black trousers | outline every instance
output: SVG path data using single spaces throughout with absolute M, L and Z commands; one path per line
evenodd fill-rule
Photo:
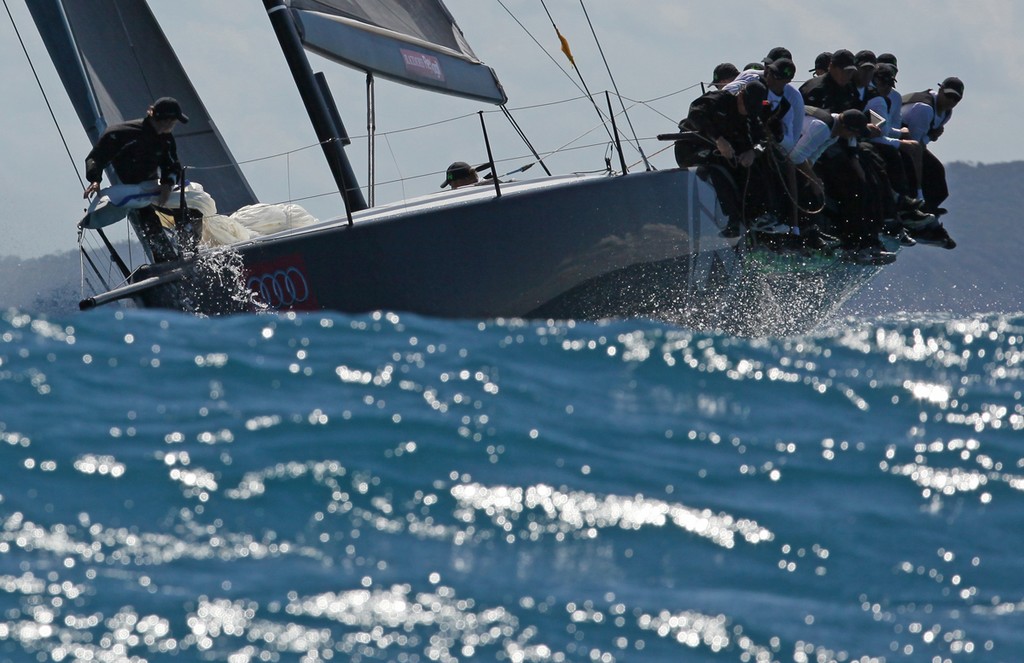
M 903 159 L 901 151 L 898 147 L 876 143 L 869 143 L 884 162 L 891 188 L 898 194 L 916 197 L 916 187 L 911 187 L 910 180 L 912 176 L 908 177 L 906 166 Z
M 861 141 L 858 146 L 858 158 L 865 173 L 867 188 L 867 197 L 865 203 L 865 217 L 880 222 L 884 219 L 896 217 L 896 206 L 893 192 L 895 188 L 892 182 L 892 170 L 883 153 L 883 146 L 867 141 Z M 897 152 L 895 156 L 899 166 L 897 176 L 902 175 L 902 163 Z
M 815 170 L 823 182 L 826 196 L 836 203 L 836 212 L 834 220 L 834 231 L 846 245 L 857 248 L 877 244 L 881 222 L 866 214 L 866 203 L 869 190 L 866 176 L 856 153 L 844 147 L 836 145 L 829 149 L 815 164 Z
M 923 152 L 922 163 L 922 182 L 917 182 L 912 162 L 905 154 L 903 158 L 909 183 L 915 191 L 920 188 L 923 193 L 925 204 L 922 209 L 926 212 L 934 212 L 948 198 L 949 194 L 944 165 L 926 147 Z

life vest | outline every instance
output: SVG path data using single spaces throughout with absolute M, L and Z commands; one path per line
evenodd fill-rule
M 933 112 L 937 114 L 936 104 L 936 100 L 930 89 L 922 92 L 908 93 L 902 97 L 904 108 L 915 103 L 924 103 L 931 107 Z M 951 119 L 953 109 L 946 110 L 946 116 L 942 123 L 942 126 Z

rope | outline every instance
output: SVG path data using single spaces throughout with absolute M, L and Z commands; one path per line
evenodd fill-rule
M 799 211 L 812 216 L 819 214 L 825 209 L 825 203 L 823 199 L 821 207 L 816 210 L 809 210 L 802 207 L 799 202 L 798 192 L 792 192 L 789 190 L 788 183 L 781 170 L 781 160 L 770 157 L 769 162 L 772 169 L 778 177 L 781 187 L 795 207 Z M 768 144 L 770 149 L 775 149 L 779 152 L 783 152 L 773 137 L 769 132 L 768 139 Z M 809 180 L 809 176 L 798 168 L 796 170 L 797 174 Z

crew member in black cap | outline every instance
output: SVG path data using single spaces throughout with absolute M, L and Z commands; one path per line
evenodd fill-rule
M 898 64 L 897 59 L 895 55 L 891 53 L 883 53 L 877 56 L 877 60 L 878 64 L 888 64 L 892 66 L 898 74 Z
M 712 86 L 720 90 L 735 79 L 740 73 L 734 64 L 728 62 L 722 63 L 715 67 L 713 74 Z
M 708 161 L 718 164 L 720 168 L 711 169 L 711 178 L 724 210 L 730 219 L 727 236 L 738 236 L 741 221 L 756 218 L 774 208 L 766 192 L 767 183 L 763 167 L 755 165 L 756 154 L 754 148 L 765 139 L 764 124 L 770 110 L 767 89 L 761 81 L 753 80 L 734 92 L 723 90 L 711 90 L 691 103 L 686 119 L 680 122 L 679 126 L 685 137 L 676 142 L 676 161 L 682 168 Z M 747 199 L 738 200 L 736 193 L 746 191 Z M 710 147 L 716 152 L 706 157 Z
M 874 85 L 869 91 L 864 112 L 874 113 L 885 122 L 879 136 L 871 138 L 870 143 L 885 162 L 885 167 L 891 187 L 895 193 L 898 211 L 916 218 L 923 201 L 914 197 L 916 186 L 912 188 L 906 172 L 906 167 L 902 158 L 903 153 L 912 154 L 922 148 L 917 141 L 909 139 L 909 131 L 902 127 L 902 96 L 895 90 L 896 78 L 896 67 L 888 63 L 879 63 L 874 78 Z
M 857 108 L 863 110 L 877 69 L 877 59 L 874 53 L 869 50 L 860 50 L 855 57 L 855 63 L 857 71 L 852 78 L 853 83 L 857 93 L 857 100 L 858 104 Z
M 111 165 L 120 184 L 140 184 L 159 181 L 159 195 L 154 205 L 161 207 L 166 205 L 174 185 L 180 181 L 182 172 L 172 131 L 178 123 L 186 123 L 190 120 L 183 112 L 178 101 L 170 97 L 163 97 L 156 100 L 148 109 L 145 117 L 109 126 L 86 157 L 86 178 L 89 183 L 82 196 L 87 199 L 99 191 L 105 168 Z M 167 240 L 160 220 L 151 206 L 137 211 L 135 218 L 136 229 L 145 240 L 157 262 L 172 260 L 180 257 L 178 252 Z M 190 228 L 191 243 L 198 238 L 198 225 L 191 223 L 181 228 Z
M 940 206 L 948 196 L 944 165 L 928 148 L 929 144 L 940 137 L 952 116 L 954 108 L 961 102 L 964 92 L 964 85 L 961 79 L 952 76 L 945 79 L 936 90 L 929 90 L 903 96 L 902 125 L 909 130 L 909 138 L 918 141 L 923 147 L 920 162 L 914 163 L 912 171 L 915 177 L 918 189 L 918 197 L 923 197 L 925 204 L 922 209 L 926 212 L 941 214 L 946 211 Z
M 806 105 L 826 109 L 832 112 L 838 113 L 851 108 L 858 108 L 857 94 L 856 89 L 851 81 L 853 76 L 858 70 L 853 53 L 845 49 L 840 49 L 832 53 L 828 72 L 823 75 L 814 77 L 803 84 L 800 89 Z
M 714 143 L 721 157 L 742 167 L 749 167 L 754 161 L 753 148 L 763 136 L 763 123 L 769 110 L 767 99 L 768 91 L 762 83 L 754 80 L 735 93 L 718 90 L 711 91 L 701 96 L 691 104 L 687 118 L 680 123 L 680 128 L 685 131 L 695 131 Z
M 778 46 L 771 49 L 767 55 L 762 61 L 767 66 L 779 59 L 784 58 L 792 61 L 793 57 L 790 50 L 782 46 Z
M 813 69 L 809 70 L 809 72 L 814 74 L 814 76 L 821 76 L 827 73 L 831 62 L 832 54 L 831 52 L 822 52 L 816 57 Z
M 172 132 L 178 122 L 187 123 L 188 119 L 175 99 L 163 96 L 150 106 L 145 117 L 108 127 L 86 158 L 86 178 L 89 183 L 82 196 L 88 198 L 99 190 L 105 168 L 111 164 L 121 184 L 135 184 L 158 179 L 162 185 L 160 203 L 165 203 L 173 185 L 179 180 L 181 169 Z
M 479 183 L 479 176 L 475 168 L 465 162 L 459 162 L 453 162 L 447 169 L 445 179 L 440 186 L 444 188 L 449 186 L 454 189 Z
M 802 135 L 790 156 L 806 177 L 815 198 L 825 194 L 836 203 L 832 229 L 842 238 L 845 247 L 853 251 L 852 256 L 858 262 L 870 263 L 891 262 L 896 256 L 884 250 L 878 237 L 881 227 L 881 221 L 866 204 L 869 188 L 865 173 L 856 156 L 857 140 L 869 137 L 870 133 L 868 117 L 860 110 L 848 109 L 840 114 L 808 106 Z

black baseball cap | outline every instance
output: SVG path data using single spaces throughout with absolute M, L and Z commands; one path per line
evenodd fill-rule
M 873 51 L 867 50 L 860 50 L 855 56 L 855 64 L 859 67 L 863 66 L 867 64 L 873 65 L 877 65 L 878 60 Z
M 964 83 L 957 77 L 952 76 L 947 78 L 940 84 L 939 91 L 951 97 L 958 99 L 962 99 L 964 91 Z
M 869 134 L 868 126 L 869 122 L 867 115 L 862 111 L 854 109 L 849 109 L 840 114 L 840 121 L 845 128 L 853 132 L 860 137 L 867 137 Z
M 778 46 L 771 49 L 766 57 L 762 61 L 767 65 L 781 58 L 792 60 L 792 54 L 790 50 L 782 46 Z
M 856 59 L 853 53 L 846 49 L 840 49 L 832 53 L 830 60 L 830 64 L 844 70 L 857 71 Z
M 713 71 L 712 84 L 717 84 L 722 80 L 735 78 L 740 73 L 734 64 L 728 62 L 717 65 Z
M 791 59 L 785 57 L 781 57 L 774 60 L 766 65 L 766 71 L 770 72 L 775 77 L 782 80 L 791 81 L 794 77 L 796 73 L 796 68 Z
M 889 52 L 878 55 L 877 60 L 879 64 L 884 63 L 890 64 L 898 70 L 898 64 L 897 59 L 895 55 Z
M 896 77 L 898 72 L 896 67 L 889 63 L 879 63 L 874 74 L 874 78 L 884 80 L 891 84 L 896 82 Z
M 476 172 L 474 168 L 465 162 L 453 162 L 447 169 L 445 179 L 439 187 L 444 188 L 448 186 L 455 180 L 463 179 L 471 176 Z
M 177 100 L 171 97 L 163 97 L 156 100 L 152 106 L 152 116 L 156 119 L 165 119 L 174 118 L 183 123 L 188 123 L 188 116 L 183 113 L 180 105 Z
M 813 73 L 819 69 L 826 69 L 829 67 L 832 57 L 832 52 L 821 52 L 815 59 L 815 68 L 808 71 Z

